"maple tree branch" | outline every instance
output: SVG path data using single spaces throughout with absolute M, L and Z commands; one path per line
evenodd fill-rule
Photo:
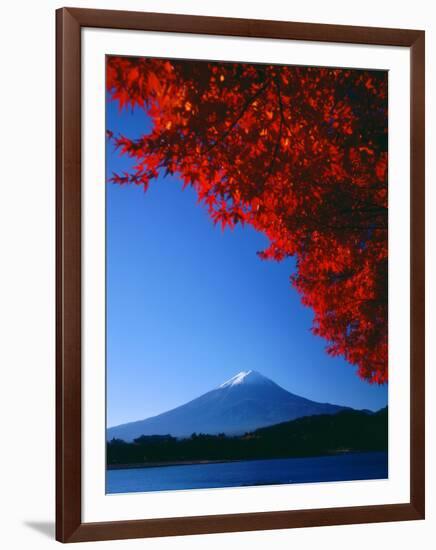
M 334 224 L 330 225 L 324 225 L 324 228 L 329 229 L 335 230 L 338 229 L 344 230 L 359 231 L 371 229 L 376 230 L 388 230 L 388 227 L 383 225 L 377 225 L 377 226 L 370 224 L 372 225 L 337 225 Z
M 292 134 L 292 130 L 287 123 L 287 122 L 284 115 L 284 109 L 283 105 L 281 89 L 280 82 L 278 75 L 277 75 L 275 79 L 275 83 L 277 88 L 279 104 L 280 113 L 282 124 L 289 130 L 290 134 Z
M 203 154 L 206 154 L 219 144 L 222 143 L 231 132 L 241 119 L 245 113 L 251 105 L 266 89 L 270 83 L 270 79 L 267 80 L 262 87 L 246 101 L 242 109 L 233 122 L 225 132 L 219 138 L 203 151 Z
M 371 215 L 382 214 L 388 214 L 388 208 L 384 206 L 371 203 L 358 199 L 356 200 L 360 200 L 360 204 L 356 206 L 349 207 L 341 209 L 342 210 L 337 210 L 337 214 L 346 213 L 344 214 L 353 213 L 366 213 Z
M 314 221 L 313 215 L 308 215 L 305 221 L 307 230 L 306 237 L 312 239 L 313 232 L 319 231 L 334 230 L 338 229 L 343 230 L 359 231 L 370 230 L 388 230 L 387 222 L 385 225 L 376 225 L 361 219 L 362 223 L 360 225 L 357 223 L 353 223 L 347 224 L 339 220 L 335 223 L 325 223 L 321 221 Z M 288 230 L 298 232 L 299 227 L 292 223 L 293 221 L 292 216 L 286 220 L 286 225 Z
M 281 93 L 278 78 L 274 79 L 277 88 L 279 104 L 280 118 L 279 128 L 277 138 L 273 152 L 267 171 L 260 188 L 263 190 L 268 180 L 272 173 L 275 161 L 277 157 L 280 147 L 280 142 L 281 140 L 284 121 L 283 106 L 281 97 Z
M 262 189 L 263 189 L 272 173 L 275 162 L 276 159 L 279 151 L 281 138 L 282 134 L 282 121 L 280 121 L 279 129 L 277 138 L 271 158 L 264 178 L 260 187 Z
M 387 258 L 388 252 L 387 163 L 387 78 L 377 72 L 321 68 L 236 64 L 231 66 L 216 61 L 192 68 L 183 61 L 154 60 L 141 67 L 136 60 L 111 57 L 107 79 L 109 93 L 124 106 L 156 102 L 159 116 L 152 118 L 152 130 L 142 140 L 116 139 L 122 152 L 135 159 L 139 168 L 133 175 L 121 172 L 113 181 L 145 185 L 162 168 L 181 177 L 185 186 L 191 183 L 214 222 L 230 228 L 243 221 L 268 237 L 269 246 L 260 257 L 279 261 L 293 255 L 296 261 L 291 278 L 306 305 L 315 309 L 316 317 L 313 327 L 330 345 L 329 353 L 340 356 L 358 367 L 359 375 L 371 382 L 387 382 Z M 184 87 L 193 92 L 186 104 L 178 91 Z M 341 273 L 330 273 L 331 265 Z

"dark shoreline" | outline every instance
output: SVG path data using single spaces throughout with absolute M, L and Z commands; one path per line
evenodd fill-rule
M 194 465 L 223 463 L 240 462 L 248 460 L 259 460 L 257 459 L 235 459 L 225 460 L 221 459 L 217 460 L 209 460 L 198 460 L 176 461 L 171 461 L 153 462 L 143 463 L 111 464 L 106 466 L 106 470 L 129 469 L 153 468 L 157 467 L 178 466 Z
M 307 458 L 314 458 L 353 454 L 363 454 L 371 452 L 386 452 L 383 450 L 378 451 L 368 450 L 357 451 L 355 450 L 345 450 L 328 453 L 305 455 L 284 456 L 274 457 L 264 457 L 233 459 L 221 459 L 213 460 L 213 459 L 177 461 L 165 461 L 157 462 L 137 463 L 115 464 L 106 464 L 106 470 L 137 469 L 153 468 L 175 466 L 201 465 L 227 463 L 244 462 L 263 460 L 300 459 Z
M 145 468 L 194 465 L 261 460 L 301 458 L 308 458 L 342 454 L 388 450 L 388 410 L 386 408 L 372 414 L 360 411 L 342 411 L 334 415 L 318 415 L 305 417 L 267 427 L 239 436 L 231 436 L 193 433 L 189 438 L 179 439 L 170 435 L 142 436 L 129 443 L 115 438 L 107 442 L 106 461 L 108 470 L 114 469 Z

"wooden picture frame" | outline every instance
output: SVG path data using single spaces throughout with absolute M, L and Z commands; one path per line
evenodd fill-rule
M 243 531 L 423 519 L 425 507 L 424 388 L 424 118 L 425 35 L 423 31 L 223 18 L 70 8 L 61 8 L 56 13 L 56 240 L 56 297 L 57 301 L 56 324 L 56 390 L 57 394 L 56 423 L 56 539 L 62 542 L 71 542 Z M 411 364 L 410 502 L 381 505 L 221 515 L 90 523 L 82 523 L 81 426 L 81 332 L 82 328 L 81 283 L 82 279 L 81 240 L 81 30 L 86 27 L 218 35 L 227 36 L 394 46 L 409 48 L 411 56 L 411 299 Z

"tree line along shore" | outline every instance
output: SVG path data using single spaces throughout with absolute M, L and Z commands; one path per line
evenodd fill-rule
M 107 442 L 107 469 L 151 467 L 262 459 L 307 457 L 356 452 L 388 451 L 388 411 L 387 407 L 375 413 L 363 411 L 345 410 L 333 415 L 323 415 L 309 416 L 263 428 L 237 436 L 201 434 L 194 433 L 185 438 L 176 438 L 170 435 L 144 435 L 129 443 L 116 438 Z

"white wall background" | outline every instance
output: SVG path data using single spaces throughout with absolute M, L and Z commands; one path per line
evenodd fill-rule
M 0 520 L 0 539 L 2 547 L 9 549 L 28 548 L 43 550 L 54 547 L 54 365 L 54 230 L 55 90 L 54 86 L 55 44 L 54 10 L 64 4 L 51 0 L 22 0 L 2 5 L 2 19 L 0 61 L 0 149 L 2 161 L 0 171 Z M 399 1 L 368 0 L 364 2 L 311 0 L 306 2 L 220 0 L 209 4 L 199 0 L 143 0 L 95 0 L 91 2 L 77 0 L 71 3 L 78 7 L 125 9 L 193 14 L 426 29 L 427 33 L 427 223 L 428 283 L 436 280 L 436 194 L 431 183 L 436 177 L 436 164 L 431 156 L 436 146 L 434 96 L 436 92 L 436 59 L 428 53 L 436 51 L 436 19 L 427 0 Z M 400 550 L 415 547 L 425 550 L 433 548 L 436 535 L 436 447 L 434 433 L 436 406 L 432 393 L 436 379 L 430 364 L 436 360 L 435 344 L 430 341 L 435 328 L 433 319 L 428 324 L 427 429 L 427 521 L 413 522 L 184 537 L 95 543 L 100 549 L 136 549 L 145 545 L 152 550 L 219 548 L 223 545 L 239 548 L 328 548 L 356 550 L 389 546 Z M 436 310 L 435 293 L 429 295 L 427 311 Z

